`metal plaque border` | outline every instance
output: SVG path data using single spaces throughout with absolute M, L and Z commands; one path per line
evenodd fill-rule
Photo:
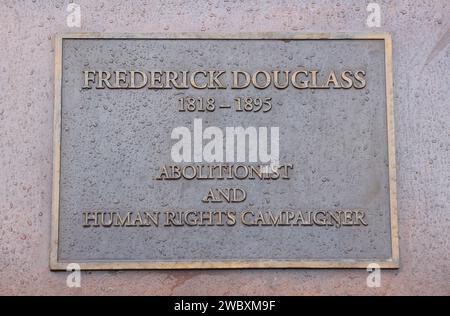
M 163 40 L 188 39 L 199 39 L 224 40 L 228 39 L 249 40 L 255 39 L 272 40 L 383 40 L 385 51 L 385 82 L 387 114 L 387 138 L 389 170 L 390 216 L 391 258 L 381 261 L 372 259 L 360 260 L 347 259 L 343 260 L 321 260 L 317 261 L 264 259 L 256 260 L 197 261 L 99 261 L 77 262 L 82 270 L 135 270 L 158 269 L 232 269 L 255 268 L 366 268 L 372 263 L 378 264 L 380 268 L 391 269 L 399 268 L 399 253 L 397 207 L 396 178 L 395 134 L 394 123 L 392 55 L 392 39 L 390 33 L 300 33 L 267 32 L 269 33 L 238 33 L 234 34 L 216 33 L 154 33 L 138 34 L 90 33 L 77 33 L 57 34 L 54 39 L 55 64 L 54 83 L 53 154 L 52 196 L 51 225 L 50 270 L 65 270 L 69 262 L 58 261 L 59 220 L 59 206 L 61 142 L 61 129 L 62 49 L 63 39 L 159 39 Z

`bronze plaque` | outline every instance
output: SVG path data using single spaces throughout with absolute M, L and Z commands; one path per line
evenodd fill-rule
M 51 270 L 65 269 L 69 263 L 78 263 L 82 269 L 287 268 L 366 268 L 372 262 L 383 268 L 398 268 L 398 259 L 391 39 L 387 34 L 353 35 L 264 33 L 260 34 L 99 35 L 82 33 L 59 36 L 55 42 L 56 67 L 55 72 L 54 151 Z

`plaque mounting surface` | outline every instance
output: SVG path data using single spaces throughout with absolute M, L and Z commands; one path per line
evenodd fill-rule
M 65 270 L 68 263 L 78 263 L 82 269 L 163 269 L 236 268 L 366 268 L 369 263 L 377 263 L 382 268 L 397 268 L 399 263 L 397 227 L 392 66 L 392 44 L 389 34 L 306 34 L 272 33 L 250 34 L 132 34 L 116 35 L 81 33 L 58 36 L 55 43 L 54 159 L 50 267 L 54 270 Z M 170 137 L 174 129 L 182 126 L 194 132 L 196 120 L 201 120 L 203 129 L 217 127 L 225 132 L 227 127 L 279 127 L 279 164 L 292 164 L 288 179 L 273 180 L 243 179 L 195 179 L 161 180 L 161 167 L 168 165 L 212 165 L 208 162 L 174 163 L 170 151 L 176 141 Z M 291 85 L 283 90 L 272 85 L 262 89 L 251 85 L 242 89 L 232 89 L 232 72 L 238 70 L 253 74 L 258 71 L 306 71 L 309 76 L 316 70 L 319 85 L 328 80 L 332 70 L 340 75 L 347 69 L 364 71 L 365 87 L 344 88 L 345 80 L 338 79 L 341 88 L 297 89 Z M 130 82 L 109 80 L 111 87 L 98 88 L 95 76 L 102 76 L 98 72 L 124 71 L 124 79 L 133 71 L 142 71 L 151 76 L 166 71 L 178 72 L 180 81 L 184 71 L 208 71 L 223 69 L 224 89 L 166 88 L 119 88 Z M 203 200 L 211 188 L 241 188 L 246 194 L 245 201 L 234 203 L 207 203 Z M 235 98 L 270 98 L 271 108 L 267 111 L 247 111 L 237 108 Z M 188 97 L 198 100 L 215 99 L 214 111 L 188 111 L 179 100 Z M 192 224 L 200 216 L 207 216 L 213 214 L 234 214 L 235 223 L 207 222 Z M 89 221 L 94 216 L 107 216 L 119 216 L 118 225 Z M 281 213 L 297 219 L 269 223 L 270 216 L 275 217 Z M 166 217 L 189 214 L 189 219 L 178 225 Z M 147 220 L 146 225 L 135 216 L 145 216 L 146 212 L 158 218 L 158 224 Z M 86 83 L 85 71 L 90 71 L 94 81 Z M 223 162 L 235 166 L 246 162 Z

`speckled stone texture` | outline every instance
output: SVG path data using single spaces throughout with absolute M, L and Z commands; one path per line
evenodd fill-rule
M 370 28 L 366 25 L 368 1 L 251 1 L 77 1 L 81 6 L 81 28 L 69 28 L 66 23 L 68 1 L 20 1 L 5 0 L 0 3 L 0 88 L 0 294 L 126 294 L 165 295 L 169 294 L 224 295 L 385 294 L 450 294 L 450 167 L 450 109 L 449 104 L 450 4 L 446 1 L 379 1 L 382 18 L 380 28 Z M 381 288 L 366 287 L 367 272 L 363 270 L 224 270 L 82 272 L 81 288 L 67 288 L 66 283 L 67 272 L 49 272 L 50 214 L 51 200 L 53 83 L 54 57 L 52 38 L 56 32 L 213 32 L 226 33 L 249 32 L 389 32 L 393 34 L 394 91 L 397 161 L 397 184 L 401 268 L 397 270 L 383 270 L 381 276 Z

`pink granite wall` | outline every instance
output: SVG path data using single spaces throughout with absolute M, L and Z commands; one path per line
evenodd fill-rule
M 125 0 L 103 1 L 75 0 L 81 9 L 81 27 L 68 27 L 66 8 L 70 1 L 54 1 L 35 0 L 23 1 L 1 0 L 0 7 L 0 269 L 0 294 L 144 294 L 149 295 L 186 294 L 201 295 L 368 294 L 450 294 L 450 94 L 449 90 L 450 48 L 450 4 L 447 0 L 425 1 L 374 1 L 381 7 L 381 27 L 369 27 L 366 23 L 368 1 L 236 1 L 177 1 Z M 366 284 L 367 271 L 361 270 L 239 270 L 82 272 L 81 288 L 67 288 L 66 283 L 67 272 L 49 272 L 48 262 L 50 227 L 52 152 L 53 60 L 52 36 L 57 32 L 216 32 L 223 33 L 276 31 L 309 32 L 392 32 L 394 46 L 395 116 L 397 145 L 398 195 L 401 269 L 381 273 L 381 288 L 369 288 Z

